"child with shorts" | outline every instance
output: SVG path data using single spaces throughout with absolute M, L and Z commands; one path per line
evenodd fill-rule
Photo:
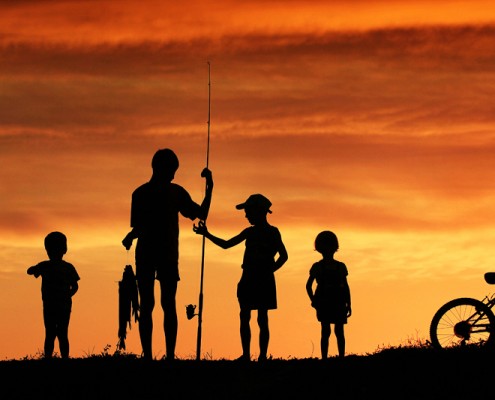
M 203 235 L 221 248 L 228 249 L 245 241 L 245 249 L 242 266 L 242 275 L 237 288 L 237 295 L 240 307 L 240 334 L 243 353 L 239 360 L 244 361 L 250 361 L 250 345 L 251 335 L 250 326 L 251 310 L 258 310 L 257 320 L 260 331 L 259 343 L 260 349 L 258 362 L 266 361 L 269 338 L 268 311 L 277 307 L 276 285 L 274 272 L 284 265 L 288 258 L 287 252 L 278 229 L 267 222 L 267 215 L 270 211 L 271 203 L 266 197 L 260 194 L 253 194 L 243 203 L 236 206 L 236 209 L 245 209 L 245 215 L 251 226 L 245 229 L 240 233 L 228 240 L 221 239 L 211 234 L 204 223 L 200 222 L 198 226 L 194 226 L 193 230 L 198 234 Z
M 347 322 L 347 318 L 351 316 L 351 301 L 350 290 L 347 279 L 348 271 L 345 264 L 334 259 L 334 255 L 339 248 L 338 238 L 332 231 L 323 231 L 317 235 L 314 245 L 315 250 L 322 254 L 322 259 L 312 265 L 306 285 L 306 290 L 312 305 L 316 310 L 318 320 L 321 324 L 321 355 L 322 359 L 327 359 L 328 355 L 329 341 L 331 333 L 331 324 L 335 324 L 334 325 L 339 357 L 344 357 L 345 353 L 345 343 L 344 326 Z M 313 293 L 313 284 L 316 280 L 316 289 Z
M 51 232 L 46 236 L 44 241 L 45 247 L 49 260 L 41 262 L 27 269 L 27 274 L 37 277 L 42 276 L 42 283 L 41 287 L 43 306 L 43 316 L 45 328 L 44 357 L 50 359 L 53 355 L 55 339 L 58 338 L 61 357 L 65 359 L 69 357 L 69 347 L 68 330 L 71 312 L 72 302 L 72 297 L 78 290 L 78 282 L 80 278 L 76 270 L 73 265 L 63 260 L 63 256 L 67 253 L 67 238 L 62 232 Z

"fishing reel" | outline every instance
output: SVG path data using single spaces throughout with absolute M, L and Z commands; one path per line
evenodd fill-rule
M 186 306 L 186 315 L 189 320 L 190 320 L 195 317 L 193 316 L 199 315 L 195 313 L 196 305 L 190 304 Z

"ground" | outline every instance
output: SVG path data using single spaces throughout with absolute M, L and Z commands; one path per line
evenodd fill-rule
M 253 362 L 247 363 L 225 360 L 209 360 L 145 361 L 134 356 L 114 356 L 108 355 L 66 360 L 11 360 L 0 362 L 0 372 L 4 399 L 133 399 L 251 399 L 316 399 L 322 397 L 337 399 L 476 399 L 494 395 L 490 382 L 493 378 L 493 351 L 484 348 L 441 350 L 414 348 L 386 349 L 370 355 L 360 356 L 349 355 L 344 359 L 332 358 L 326 361 L 313 359 L 270 360 L 264 363 Z

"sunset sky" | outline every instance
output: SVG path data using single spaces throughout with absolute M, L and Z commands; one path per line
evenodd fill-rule
M 134 247 L 128 254 L 120 243 L 129 229 L 130 193 L 151 176 L 151 157 L 158 148 L 173 148 L 181 162 L 175 181 L 185 187 L 196 201 L 201 202 L 205 185 L 200 173 L 206 162 L 208 99 L 208 60 L 211 64 L 211 110 L 210 165 L 215 183 L 208 227 L 213 234 L 228 239 L 248 226 L 243 212 L 234 207 L 253 193 L 262 193 L 274 203 L 268 221 L 280 229 L 290 259 L 276 274 L 279 308 L 269 313 L 271 338 L 268 352 L 275 358 L 319 357 L 320 326 L 304 289 L 309 269 L 319 257 L 312 244 L 320 230 L 334 230 L 341 242 L 336 258 L 347 264 L 354 312 L 346 327 L 347 353 L 367 354 L 381 347 L 428 339 L 429 322 L 437 308 L 454 297 L 482 297 L 492 290 L 482 279 L 495 257 L 495 3 L 491 0 L 448 1 L 396 0 L 311 0 L 233 1 L 20 0 L 0 2 L 0 318 L 0 359 L 18 358 L 42 352 L 44 335 L 40 281 L 26 274 L 26 269 L 46 258 L 42 239 L 54 229 L 67 234 L 69 249 L 65 259 L 74 264 L 82 279 L 74 301 L 69 334 L 72 357 L 101 353 L 108 343 L 114 352 L 118 327 L 118 286 L 125 264 L 134 262 Z M 243 245 L 224 251 L 206 242 L 202 357 L 236 359 L 241 353 L 236 285 L 241 273 Z M 180 280 L 177 298 L 179 321 L 177 356 L 195 358 L 197 320 L 186 320 L 185 305 L 198 303 L 202 239 L 192 232 L 192 221 L 181 218 Z M 155 309 L 154 352 L 157 358 L 164 356 L 163 313 L 158 305 Z M 128 337 L 128 351 L 141 353 L 137 328 L 134 324 Z M 252 354 L 258 354 L 257 326 L 254 312 Z M 336 355 L 335 337 L 331 335 L 330 353 Z

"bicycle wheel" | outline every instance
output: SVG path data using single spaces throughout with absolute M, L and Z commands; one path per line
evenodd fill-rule
M 430 326 L 430 337 L 432 345 L 437 348 L 446 348 L 467 345 L 482 345 L 493 344 L 495 340 L 495 334 L 492 333 L 491 327 L 495 326 L 495 317 L 491 309 L 482 302 L 476 299 L 470 298 L 459 298 L 448 302 L 437 311 L 432 319 Z

